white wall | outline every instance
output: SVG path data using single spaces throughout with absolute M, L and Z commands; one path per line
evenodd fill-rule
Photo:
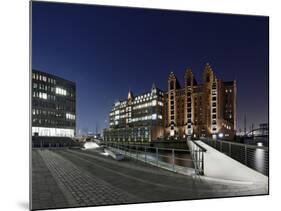
M 1 140 L 4 145 L 1 150 L 0 157 L 1 164 L 0 195 L 1 200 L 0 207 L 1 210 L 27 210 L 28 200 L 29 174 L 29 147 L 27 143 L 29 138 L 29 116 L 28 112 L 29 106 L 28 92 L 29 80 L 28 76 L 29 56 L 29 37 L 28 1 L 18 0 L 11 1 L 2 1 L 0 8 L 0 23 L 1 27 L 0 40 L 0 89 L 1 101 L 0 106 Z M 115 211 L 129 211 L 133 209 L 136 211 L 151 210 L 158 210 L 165 211 L 185 209 L 194 210 L 222 211 L 253 210 L 257 211 L 274 210 L 280 206 L 281 185 L 280 178 L 280 151 L 281 147 L 280 136 L 280 110 L 281 104 L 280 91 L 280 80 L 281 76 L 280 65 L 280 50 L 281 26 L 280 28 L 281 17 L 279 1 L 275 0 L 179 0 L 71 0 L 67 2 L 84 2 L 100 4 L 111 4 L 163 8 L 169 8 L 185 10 L 210 11 L 216 12 L 243 13 L 263 15 L 270 15 L 270 93 L 270 138 L 271 146 L 270 153 L 271 195 L 262 197 L 245 197 L 211 200 L 201 200 L 177 202 L 114 206 Z M 88 210 L 103 211 L 113 209 L 112 206 L 90 208 L 68 209 L 70 211 L 84 211 Z M 11 147 L 10 142 L 15 144 Z

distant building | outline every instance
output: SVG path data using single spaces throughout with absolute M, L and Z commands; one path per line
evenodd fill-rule
M 236 129 L 236 81 L 232 81 L 224 82 L 218 79 L 214 73 L 210 65 L 206 64 L 203 73 L 203 83 L 198 85 L 191 69 L 187 69 L 185 73 L 185 83 L 182 89 L 174 73 L 170 73 L 168 80 L 168 91 L 165 96 L 165 135 L 181 137 L 188 136 L 196 137 L 231 138 L 235 135 Z
M 32 137 L 71 137 L 75 136 L 76 126 L 76 87 L 75 83 L 53 75 L 36 70 L 32 70 Z
M 109 128 L 104 131 L 104 139 L 110 141 L 153 141 L 163 137 L 166 138 L 181 139 L 187 137 L 197 138 L 200 137 L 206 137 L 232 139 L 236 132 L 236 81 L 229 81 L 225 82 L 217 78 L 210 65 L 206 64 L 203 73 L 203 80 L 201 84 L 198 84 L 190 68 L 186 70 L 184 80 L 185 82 L 182 88 L 176 76 L 172 71 L 169 75 L 168 80 L 168 91 L 165 93 L 157 88 L 153 87 L 151 91 L 142 95 L 134 97 L 129 91 L 128 99 L 116 102 L 110 114 L 110 123 Z
M 109 116 L 109 128 L 105 129 L 103 135 L 105 141 L 115 141 L 138 142 L 148 142 L 154 140 L 158 138 L 163 137 L 164 133 L 163 122 L 163 117 L 164 95 L 163 91 L 157 88 L 153 84 L 151 91 L 142 94 L 135 97 L 131 91 L 130 91 L 126 100 L 119 101 L 114 104 Z

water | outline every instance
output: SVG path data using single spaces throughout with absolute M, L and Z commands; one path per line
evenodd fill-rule
M 160 161 L 171 164 L 172 166 L 173 162 L 175 163 L 173 164 L 183 167 L 188 167 L 193 168 L 193 164 L 191 156 L 189 151 L 185 150 L 178 149 L 174 149 L 174 161 L 173 160 L 173 154 L 172 149 L 164 148 L 159 149 L 160 148 L 148 147 L 138 146 L 137 148 L 134 146 L 130 146 L 130 151 L 134 153 L 137 152 L 134 150 L 137 150 L 139 155 L 143 156 L 144 157 L 146 153 L 147 161 L 150 162 L 157 162 L 157 157 L 159 161 Z M 126 151 L 128 152 L 129 150 L 127 147 Z M 158 149 L 158 153 L 157 152 Z

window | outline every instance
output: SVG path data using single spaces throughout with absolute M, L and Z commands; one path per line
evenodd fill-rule
M 75 119 L 75 115 L 74 114 L 66 113 L 66 119 L 76 120 Z
M 47 93 L 43 93 L 39 92 L 39 98 L 43 99 L 47 99 Z
M 174 89 L 174 81 L 171 81 L 170 84 L 170 89 Z
M 66 96 L 66 90 L 58 87 L 56 87 L 55 91 L 56 89 L 56 94 L 62 95 Z
M 206 82 L 210 82 L 210 77 L 208 73 L 206 77 Z

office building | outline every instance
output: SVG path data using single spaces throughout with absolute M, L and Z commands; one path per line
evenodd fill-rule
M 32 70 L 32 137 L 74 137 L 76 129 L 76 86 L 74 82 L 66 80 L 57 76 L 47 73 L 36 70 Z
M 153 84 L 151 91 L 142 94 L 134 97 L 133 92 L 129 91 L 127 99 L 116 102 L 113 106 L 109 116 L 109 128 L 104 130 L 104 141 L 113 141 L 136 142 L 148 142 L 164 136 L 163 120 L 164 95 L 163 91 L 157 88 Z

